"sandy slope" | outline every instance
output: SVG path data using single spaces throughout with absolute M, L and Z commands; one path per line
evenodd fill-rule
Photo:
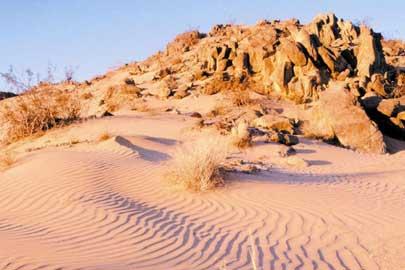
M 270 171 L 254 175 L 232 174 L 227 187 L 205 194 L 194 194 L 172 191 L 162 183 L 163 166 L 170 158 L 177 143 L 188 138 L 184 130 L 195 120 L 172 115 L 139 117 L 122 115 L 108 119 L 93 120 L 65 130 L 52 132 L 34 142 L 18 146 L 20 150 L 77 138 L 86 142 L 77 144 L 72 147 L 49 147 L 23 154 L 14 166 L 0 175 L 0 269 L 218 269 L 223 264 L 228 269 L 252 269 L 252 259 L 260 269 L 405 269 L 405 225 L 405 151 L 385 156 L 364 155 L 311 140 L 303 140 L 297 147 L 298 156 L 307 160 L 312 165 L 306 169 L 283 168 L 277 165 Z M 277 163 L 275 145 L 257 145 L 241 155 L 248 159 L 266 158 Z M 105 130 L 117 136 L 100 143 L 93 142 L 96 137 Z

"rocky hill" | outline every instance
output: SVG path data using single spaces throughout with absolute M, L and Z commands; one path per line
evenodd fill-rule
M 98 115 L 124 108 L 139 110 L 139 104 L 154 99 L 166 101 L 176 107 L 178 100 L 196 98 L 203 96 L 238 96 L 240 102 L 236 102 L 235 110 L 228 112 L 219 120 L 211 114 L 202 114 L 202 125 L 209 125 L 217 121 L 227 132 L 239 120 L 234 111 L 244 111 L 247 103 L 252 116 L 245 119 L 251 127 L 257 127 L 258 118 L 270 125 L 285 118 L 292 124 L 295 133 L 334 141 L 342 146 L 365 152 L 386 153 L 385 135 L 405 140 L 405 45 L 400 41 L 385 41 L 380 34 L 363 25 L 356 25 L 349 21 L 339 19 L 333 14 L 321 14 L 305 25 L 294 19 L 285 21 L 260 21 L 253 26 L 237 25 L 215 25 L 208 34 L 192 31 L 178 35 L 164 50 L 141 62 L 132 63 L 81 84 L 42 85 L 34 90 L 46 90 L 52 88 L 68 89 L 80 95 L 85 116 Z M 281 113 L 269 113 L 274 105 L 269 105 L 269 99 L 295 108 L 295 113 L 287 115 L 289 110 L 284 108 Z M 250 97 L 255 94 L 254 102 L 244 102 Z

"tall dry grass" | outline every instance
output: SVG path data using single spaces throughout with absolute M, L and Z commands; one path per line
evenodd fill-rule
M 190 144 L 184 145 L 177 149 L 171 161 L 168 165 L 168 170 L 167 177 L 169 182 L 182 189 L 198 192 L 210 190 L 224 183 L 223 174 L 221 171 L 221 167 L 227 156 L 229 151 L 228 142 L 224 138 L 217 136 L 205 136 L 205 137 L 197 140 Z
M 40 132 L 46 131 L 54 127 L 68 124 L 80 118 L 80 110 L 81 108 L 79 99 L 75 93 L 57 90 L 42 92 L 29 92 L 12 99 L 6 101 L 0 109 L 0 125 L 2 128 L 2 135 L 1 142 L 8 144 L 14 142 L 26 137 L 31 136 Z

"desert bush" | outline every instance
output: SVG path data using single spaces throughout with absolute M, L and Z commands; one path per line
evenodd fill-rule
M 112 137 L 111 134 L 108 133 L 108 132 L 104 132 L 102 133 L 98 136 L 97 141 L 100 142 L 105 141 L 111 138 Z
M 0 124 L 3 129 L 3 136 L 2 141 L 5 143 L 11 143 L 25 137 L 33 135 L 40 132 L 48 130 L 54 127 L 68 124 L 80 118 L 80 101 L 75 93 L 58 90 L 44 92 L 30 92 L 16 97 L 3 105 L 0 109 Z
M 207 82 L 201 90 L 201 94 L 211 95 L 215 94 L 219 92 L 222 92 L 229 97 L 233 105 L 238 106 L 244 106 L 252 103 L 249 93 L 250 88 L 252 87 L 252 83 L 246 80 L 242 81 L 238 79 L 232 78 L 228 80 L 224 80 L 223 76 L 214 76 L 211 80 Z
M 23 93 L 34 88 L 39 87 L 46 85 L 51 85 L 58 81 L 56 77 L 61 78 L 60 82 L 61 81 L 69 82 L 69 83 L 73 81 L 76 68 L 67 65 L 64 69 L 63 77 L 56 76 L 57 70 L 56 66 L 49 63 L 46 72 L 46 76 L 42 76 L 39 72 L 35 72 L 30 69 L 26 69 L 21 72 L 17 72 L 11 65 L 7 72 L 0 72 L 0 79 L 3 79 L 10 89 L 8 90 L 19 93 Z
M 232 89 L 229 93 L 230 98 L 233 105 L 238 106 L 244 106 L 248 105 L 252 103 L 248 90 L 243 88 L 244 87 L 239 87 Z
M 94 95 L 90 92 L 86 92 L 88 93 L 84 93 L 80 96 L 81 98 L 82 99 L 87 100 L 92 98 L 93 96 Z
M 167 45 L 167 51 L 169 55 L 174 54 L 180 52 L 185 52 L 189 50 L 191 46 L 192 46 L 198 43 L 201 38 L 205 37 L 205 34 L 201 33 L 196 30 L 191 30 L 186 32 L 185 32 L 176 36 L 174 40 Z
M 148 106 L 147 102 L 146 102 L 142 100 L 138 101 L 140 102 L 136 102 L 131 105 L 131 110 L 141 112 L 147 112 L 151 110 L 152 109 Z
M 174 58 L 170 61 L 171 66 L 172 65 L 175 65 L 183 63 L 182 62 L 182 61 L 181 57 L 176 57 Z
M 230 137 L 231 139 L 231 143 L 235 146 L 239 148 L 246 148 L 252 145 L 252 138 L 248 128 L 248 124 L 245 122 L 241 121 L 235 126 L 231 129 L 231 133 Z
M 168 88 L 172 90 L 176 89 L 178 88 L 178 84 L 176 78 L 174 76 L 171 75 L 167 76 L 164 80 L 164 85 Z
M 197 192 L 209 190 L 223 184 L 224 182 L 221 170 L 221 166 L 225 159 L 228 153 L 228 145 L 223 138 L 214 136 L 207 136 L 192 143 L 181 147 L 176 151 L 171 161 L 168 165 L 167 179 L 174 185 L 184 189 Z
M 122 107 L 122 105 L 126 104 L 130 105 L 137 99 L 141 96 L 141 89 L 135 85 L 131 84 L 121 84 L 109 87 L 103 99 L 105 104 L 108 111 L 113 112 L 117 110 Z
M 4 170 L 8 168 L 16 162 L 15 156 L 12 153 L 8 152 L 3 152 L 5 153 L 0 153 L 0 171 Z
M 227 114 L 230 110 L 229 106 L 226 106 L 221 104 L 217 104 L 210 112 L 208 112 L 207 116 L 210 117 L 215 117 Z

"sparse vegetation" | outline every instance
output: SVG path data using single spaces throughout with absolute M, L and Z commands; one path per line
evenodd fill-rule
M 241 121 L 241 122 L 232 128 L 230 137 L 231 139 L 231 143 L 235 146 L 239 148 L 246 148 L 252 145 L 252 138 L 250 133 L 248 129 L 248 126 L 246 122 Z
M 9 87 L 9 90 L 19 93 L 23 93 L 37 86 L 41 85 L 54 84 L 57 80 L 56 76 L 57 68 L 53 64 L 48 64 L 46 76 L 41 76 L 40 72 L 35 72 L 28 68 L 21 72 L 16 71 L 12 65 L 6 72 L 0 72 L 0 78 L 4 80 Z M 69 82 L 73 81 L 76 68 L 67 65 L 64 69 L 63 77 L 61 81 Z
M 192 30 L 185 32 L 176 36 L 176 38 L 172 42 L 167 45 L 167 50 L 169 54 L 173 54 L 179 52 L 185 52 L 191 49 L 190 48 L 190 47 L 198 43 L 198 42 L 201 38 L 205 37 L 205 34 L 199 32 L 199 31 L 195 30 Z
M 113 86 L 112 86 L 108 89 L 104 98 L 104 104 L 106 105 L 106 109 L 111 112 L 118 111 L 116 110 L 120 109 L 123 104 L 130 104 L 140 97 L 141 95 L 141 89 L 135 85 L 134 84 L 130 84 L 124 83 L 125 84 L 121 84 Z
M 223 138 L 209 136 L 207 137 L 196 141 L 192 144 L 183 146 L 178 149 L 169 165 L 167 176 L 168 180 L 174 185 L 184 189 L 197 192 L 206 191 L 216 187 L 224 183 L 223 176 L 221 170 L 221 165 L 224 161 L 228 153 L 228 145 Z
M 240 86 L 239 87 L 232 90 L 229 94 L 233 105 L 238 106 L 244 106 L 248 105 L 252 103 L 248 90 Z
M 104 132 L 102 133 L 98 136 L 97 141 L 100 142 L 105 141 L 111 138 L 112 137 L 111 134 L 108 133 L 108 132 Z
M 211 80 L 207 82 L 201 90 L 201 94 L 211 95 L 215 94 L 219 92 L 222 92 L 229 97 L 233 105 L 238 106 L 243 106 L 248 105 L 252 103 L 249 93 L 250 88 L 252 87 L 252 83 L 246 80 L 242 81 L 233 78 L 228 80 L 224 80 L 224 78 L 220 76 L 214 76 Z
M 4 130 L 2 139 L 3 143 L 11 143 L 23 138 L 48 130 L 54 127 L 68 124 L 80 118 L 80 103 L 75 93 L 58 90 L 44 92 L 30 92 L 19 96 L 13 99 L 13 102 L 6 102 L 0 109 L 0 123 Z
M 10 152 L 3 152 L 5 153 L 0 153 L 0 171 L 4 170 L 8 168 L 16 162 L 15 156 Z
M 85 92 L 87 93 L 83 93 L 81 96 L 81 99 L 87 100 L 92 98 L 93 96 L 94 95 L 90 92 Z

